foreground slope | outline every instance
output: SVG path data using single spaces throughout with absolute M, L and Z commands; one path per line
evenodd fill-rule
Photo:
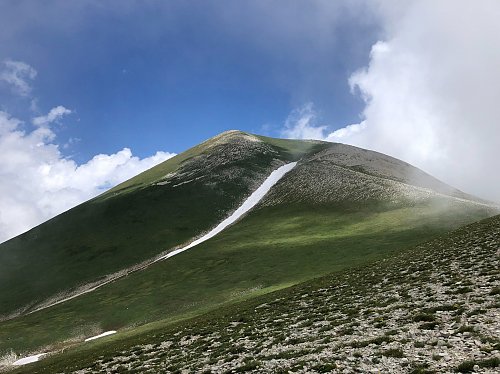
M 454 228 L 494 214 L 496 208 L 452 188 L 406 163 L 382 154 L 344 145 L 320 142 L 292 141 L 261 137 L 231 131 L 208 141 L 209 146 L 193 158 L 181 155 L 186 160 L 175 174 L 165 168 L 173 168 L 171 164 L 160 165 L 105 194 L 92 202 L 132 201 L 127 196 L 150 196 L 151 191 L 160 192 L 165 187 L 165 195 L 153 201 L 144 200 L 142 205 L 127 206 L 127 210 L 143 209 L 142 221 L 124 228 L 108 222 L 118 236 L 136 235 L 144 244 L 139 253 L 158 256 L 158 252 L 148 252 L 153 229 L 161 230 L 167 238 L 169 232 L 176 232 L 177 222 L 148 213 L 171 204 L 184 219 L 192 235 L 181 244 L 186 244 L 204 232 L 198 214 L 212 222 L 220 212 L 210 199 L 220 202 L 227 196 L 239 203 L 266 178 L 272 169 L 291 161 L 298 160 L 297 166 L 282 178 L 250 213 L 215 237 L 170 259 L 154 263 L 140 271 L 130 273 L 94 291 L 62 303 L 0 323 L 0 354 L 13 350 L 20 354 L 41 351 L 51 351 L 81 342 L 86 338 L 107 330 L 132 331 L 138 326 L 157 321 L 168 323 L 198 315 L 214 308 L 250 298 L 327 274 L 392 256 L 402 250 Z M 92 264 L 107 264 L 98 256 L 87 264 L 82 258 L 58 254 L 68 267 L 79 266 L 85 276 L 95 275 Z M 47 275 L 31 274 L 30 282 L 37 282 L 47 278 L 63 290 L 69 286 L 63 279 L 57 284 Z M 0 289 L 0 294 L 15 296 L 20 287 L 13 281 L 24 277 L 21 272 L 9 282 L 17 287 Z M 123 268 L 128 252 L 120 246 L 112 259 Z M 74 227 L 72 243 L 78 244 L 78 227 Z M 51 241 L 33 241 L 50 249 Z M 178 202 L 169 200 L 177 195 L 173 193 L 183 194 Z M 167 252 L 179 246 L 163 247 Z M 100 254 L 101 246 L 90 250 Z M 191 228 L 190 216 L 194 217 Z M 42 283 L 37 287 L 48 287 Z
M 500 215 L 463 228 L 384 260 L 369 265 L 347 270 L 316 280 L 259 297 L 234 306 L 216 310 L 206 315 L 163 328 L 154 324 L 143 333 L 86 345 L 52 357 L 17 372 L 44 373 L 59 372 L 97 373 L 102 372 L 171 373 L 190 372 L 221 373 L 244 372 L 286 372 L 309 373 L 362 371 L 405 373 L 464 372 L 497 372 L 500 364 Z

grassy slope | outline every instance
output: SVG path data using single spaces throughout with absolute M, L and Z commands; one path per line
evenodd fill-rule
M 461 229 L 372 265 L 349 269 L 293 287 L 258 297 L 240 304 L 224 307 L 202 316 L 170 325 L 154 324 L 127 333 L 80 346 L 16 371 L 16 373 L 38 373 L 67 372 L 86 367 L 90 371 L 108 370 L 138 372 L 201 372 L 210 368 L 214 372 L 289 372 L 328 372 L 333 369 L 360 369 L 368 371 L 427 373 L 450 371 L 471 372 L 474 365 L 486 368 L 500 366 L 498 354 L 500 342 L 494 334 L 499 322 L 490 320 L 499 312 L 498 294 L 500 278 L 497 249 L 500 244 L 500 215 Z M 445 333 L 444 344 L 437 344 Z M 149 369 L 143 366 L 148 361 Z
M 326 274 L 386 257 L 447 230 L 483 216 L 484 211 L 445 210 L 438 214 L 431 206 L 408 207 L 362 206 L 354 208 L 352 204 L 348 208 L 338 205 L 311 208 L 307 205 L 266 207 L 255 211 L 220 235 L 171 259 L 155 264 L 146 270 L 135 273 L 86 295 L 59 305 L 13 320 L 0 323 L 0 352 L 11 348 L 17 351 L 31 350 L 68 339 L 93 335 L 96 330 L 120 329 L 157 320 L 174 320 L 200 314 L 219 305 L 252 297 Z
M 0 245 L 0 316 L 7 315 L 20 308 L 46 299 L 58 293 L 138 263 L 187 241 L 212 227 L 223 218 L 252 191 L 253 184 L 263 180 L 275 166 L 276 160 L 287 161 L 295 160 L 306 152 L 313 152 L 317 144 L 308 144 L 298 141 L 281 141 L 278 146 L 263 148 L 264 143 L 250 143 L 249 151 L 243 155 L 240 148 L 225 144 L 209 147 L 213 141 L 207 141 L 137 176 L 101 196 L 68 211 L 18 237 Z M 180 186 L 165 185 L 159 186 L 151 183 L 176 170 L 184 171 L 187 175 L 181 182 L 192 175 L 205 177 Z M 219 177 L 232 168 L 239 171 L 238 177 L 229 178 Z M 230 153 L 226 159 L 212 161 L 204 157 Z

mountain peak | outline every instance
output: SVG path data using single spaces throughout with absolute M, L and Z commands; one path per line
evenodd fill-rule
M 229 143 L 234 142 L 243 141 L 258 142 L 262 141 L 256 136 L 252 134 L 246 133 L 239 130 L 228 130 L 217 135 L 209 139 L 210 146 L 212 146 Z

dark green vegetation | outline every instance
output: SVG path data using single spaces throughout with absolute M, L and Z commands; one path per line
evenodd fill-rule
M 173 258 L 153 264 L 144 270 L 133 272 L 94 291 L 49 308 L 0 322 L 0 355 L 12 349 L 20 354 L 43 349 L 51 351 L 80 342 L 85 338 L 111 329 L 133 335 L 140 325 L 163 326 L 225 306 L 330 273 L 342 271 L 393 256 L 403 250 L 457 227 L 494 214 L 495 209 L 445 185 L 415 168 L 384 155 L 338 144 L 273 139 L 232 132 L 212 139 L 138 176 L 103 195 L 23 235 L 0 246 L 0 307 L 4 315 L 29 304 L 43 305 L 47 298 L 146 260 L 186 242 L 212 227 L 232 210 L 276 168 L 286 162 L 299 159 L 299 164 L 277 184 L 256 208 L 240 221 L 214 238 Z M 261 364 L 248 360 L 247 369 Z M 359 311 L 353 307 L 348 312 L 355 317 Z M 375 322 L 382 328 L 386 321 Z M 354 328 L 346 325 L 346 334 Z M 457 291 L 471 286 L 464 284 Z M 467 297 L 466 292 L 455 297 Z M 428 325 L 429 331 L 438 325 Z
M 492 358 L 481 360 L 470 360 L 462 362 L 457 368 L 457 372 L 465 373 L 474 372 L 474 367 L 476 366 L 480 368 L 499 368 L 500 366 L 500 357 L 492 357 Z
M 500 326 L 500 302 L 490 292 L 500 284 L 500 258 L 497 252 L 500 245 L 500 215 L 463 228 L 411 249 L 401 251 L 398 255 L 363 266 L 343 270 L 328 276 L 251 299 L 238 304 L 225 306 L 205 315 L 168 325 L 156 323 L 119 336 L 69 349 L 65 353 L 46 358 L 38 363 L 19 369 L 15 373 L 37 373 L 70 372 L 83 369 L 80 373 L 114 372 L 157 373 L 204 372 L 208 373 L 263 372 L 327 372 L 331 370 L 368 372 L 373 369 L 383 372 L 428 373 L 451 372 L 471 372 L 477 364 L 478 371 L 500 367 L 498 330 Z M 438 323 L 433 331 L 420 328 L 422 322 L 431 319 Z M 472 291 L 467 295 L 456 292 L 465 282 Z M 460 328 L 460 322 L 472 327 L 468 332 Z M 479 309 L 485 312 L 478 314 L 473 312 Z

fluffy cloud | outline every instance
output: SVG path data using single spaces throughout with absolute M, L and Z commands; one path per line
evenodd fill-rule
M 366 104 L 362 116 L 364 122 L 329 133 L 323 128 L 318 128 L 322 135 L 316 137 L 348 143 L 390 154 L 420 167 L 450 184 L 481 196 L 500 201 L 500 175 L 497 171 L 500 158 L 500 107 L 497 102 L 500 95 L 500 41 L 498 37 L 498 19 L 500 15 L 500 2 L 484 0 L 479 4 L 472 2 L 461 2 L 459 7 L 454 1 L 423 1 L 414 2 L 381 2 L 375 9 L 385 30 L 384 38 L 373 45 L 368 66 L 353 74 L 349 82 L 354 93 L 361 95 Z M 318 127 L 310 123 L 301 129 L 301 134 L 315 133 Z
M 3 81 L 10 85 L 14 91 L 18 94 L 22 96 L 28 96 L 31 92 L 32 88 L 31 85 L 31 81 L 37 76 L 37 71 L 32 67 L 24 62 L 11 60 L 7 59 L 2 62 L 0 69 L 0 81 Z
M 79 165 L 74 161 L 63 156 L 55 142 L 56 134 L 48 125 L 70 111 L 61 106 L 52 109 L 46 116 L 37 117 L 32 121 L 40 126 L 31 131 L 23 130 L 23 122 L 0 110 L 0 181 L 0 242 L 8 239 L 80 203 L 101 193 L 111 187 L 173 156 L 171 153 L 159 152 L 150 157 L 142 159 L 132 155 L 131 149 L 126 148 L 112 155 L 99 154 L 85 164 Z

